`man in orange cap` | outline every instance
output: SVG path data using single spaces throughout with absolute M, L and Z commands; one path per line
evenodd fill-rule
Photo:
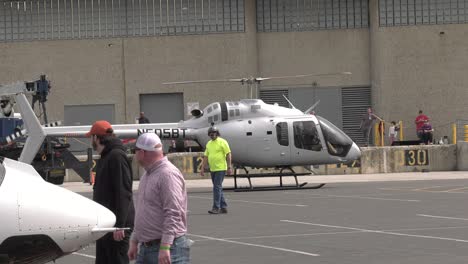
M 133 224 L 135 212 L 133 202 L 132 187 L 133 179 L 131 167 L 131 163 L 127 156 L 125 147 L 122 144 L 121 140 L 115 137 L 111 124 L 107 121 L 101 120 L 94 123 L 91 129 L 86 136 L 91 138 L 93 149 L 98 152 L 101 156 L 96 165 L 96 176 L 93 193 L 93 200 L 104 206 L 113 212 L 116 216 L 116 222 L 115 227 L 123 228 L 128 227 L 133 228 Z M 107 263 L 119 264 L 130 263 L 127 254 L 129 244 L 129 236 L 132 231 L 116 231 L 112 234 L 107 234 L 96 242 L 96 264 Z

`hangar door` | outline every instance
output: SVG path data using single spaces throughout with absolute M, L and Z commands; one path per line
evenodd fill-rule
M 184 114 L 183 93 L 160 93 L 156 94 L 140 94 L 140 111 L 145 112 L 145 116 L 149 119 L 151 123 L 167 123 L 178 122 L 184 119 Z
M 96 120 L 108 120 L 111 124 L 115 123 L 115 106 L 112 104 L 101 104 L 99 105 L 65 105 L 64 110 L 64 126 L 72 126 L 89 125 L 93 124 Z M 70 139 L 69 142 L 71 146 L 70 150 L 78 152 L 74 154 L 86 154 L 86 149 L 91 146 L 90 140 L 86 138 L 80 139 Z

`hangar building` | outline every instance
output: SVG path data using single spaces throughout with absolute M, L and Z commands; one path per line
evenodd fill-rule
M 342 75 L 278 79 L 261 82 L 257 96 L 271 103 L 287 104 L 282 98 L 283 93 L 299 108 L 305 110 L 317 101 L 321 101 L 316 111 L 343 129 L 356 140 L 360 140 L 359 121 L 368 106 L 374 107 L 376 113 L 387 121 L 403 120 L 406 139 L 416 138 L 414 120 L 420 108 L 430 117 L 435 128 L 435 136 L 451 135 L 450 124 L 460 119 L 468 119 L 468 73 L 468 1 L 459 0 L 22 0 L 1 0 L 0 5 L 0 83 L 38 78 L 44 72 L 53 83 L 48 103 L 49 120 L 64 120 L 67 125 L 89 124 L 97 119 L 107 119 L 114 123 L 133 123 L 139 112 L 143 110 L 152 122 L 174 122 L 188 117 L 189 110 L 196 106 L 203 107 L 214 101 L 228 101 L 251 97 L 249 87 L 238 83 L 200 83 L 181 85 L 163 85 L 164 82 L 177 81 L 300 75 L 351 71 L 353 75 Z

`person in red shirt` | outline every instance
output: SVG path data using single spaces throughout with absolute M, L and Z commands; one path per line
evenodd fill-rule
M 422 110 L 419 110 L 419 115 L 417 116 L 415 120 L 416 128 L 417 135 L 418 139 L 422 140 L 422 132 L 421 127 L 424 125 L 425 121 L 429 121 L 429 118 L 425 115 L 424 115 Z

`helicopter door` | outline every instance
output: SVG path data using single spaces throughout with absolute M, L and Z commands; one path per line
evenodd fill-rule
M 321 161 L 325 158 L 325 154 L 323 148 L 322 141 L 319 134 L 319 130 L 317 129 L 317 125 L 314 121 L 309 120 L 305 121 L 292 121 L 292 131 L 291 154 L 292 163 L 298 163 L 307 164 L 307 162 L 314 164 Z
M 258 167 L 265 167 L 285 165 L 289 164 L 290 160 L 290 152 L 288 140 L 288 127 L 286 122 L 275 124 L 272 120 L 263 118 L 261 119 L 255 119 L 249 120 L 245 127 L 247 140 L 245 143 L 248 150 L 248 158 L 249 162 L 255 162 L 251 165 Z
M 276 138 L 276 142 L 274 145 L 276 155 L 275 160 L 277 160 L 278 165 L 290 165 L 291 163 L 291 153 L 290 149 L 289 130 L 289 126 L 287 122 L 280 122 L 275 125 Z

